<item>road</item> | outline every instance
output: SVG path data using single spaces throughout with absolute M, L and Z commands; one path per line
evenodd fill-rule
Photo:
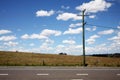
M 90 67 L 92 68 L 88 67 L 21 67 L 17 66 L 19 67 L 0 67 L 0 80 L 120 80 L 120 68 L 107 68 L 101 67 L 103 68 L 98 67 L 96 68 Z

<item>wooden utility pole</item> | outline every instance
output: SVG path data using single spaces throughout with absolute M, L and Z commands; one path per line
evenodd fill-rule
M 84 16 L 85 12 L 85 8 L 82 12 L 82 28 L 83 32 L 82 37 L 83 49 L 83 66 L 86 66 L 85 53 L 85 26 L 84 28 L 85 24 L 84 18 L 85 14 Z

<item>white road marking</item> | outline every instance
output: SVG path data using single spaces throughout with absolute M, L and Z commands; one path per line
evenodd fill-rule
M 78 76 L 88 76 L 88 74 L 75 74 Z
M 82 79 L 70 79 L 73 80 L 84 80 Z
M 48 76 L 50 74 L 37 74 L 35 75 L 42 76 Z
M 120 74 L 117 74 L 117 76 L 120 76 Z
M 9 75 L 7 74 L 0 74 L 0 76 Z

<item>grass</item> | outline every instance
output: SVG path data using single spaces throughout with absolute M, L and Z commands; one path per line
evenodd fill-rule
M 0 66 L 82 66 L 82 56 L 78 56 L 64 55 L 47 54 L 37 54 L 33 53 L 17 52 L 10 52 L 0 51 Z M 87 56 L 86 58 L 86 62 L 88 65 L 89 66 L 103 66 L 116 67 L 120 67 L 120 58 L 116 58 L 104 57 L 97 57 Z

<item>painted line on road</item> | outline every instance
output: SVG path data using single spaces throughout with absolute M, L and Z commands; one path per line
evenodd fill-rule
M 38 74 L 40 73 L 36 74 L 36 75 L 41 76 L 48 76 L 50 74 Z
M 75 74 L 78 76 L 88 76 L 88 74 Z
M 70 79 L 73 80 L 84 80 L 82 79 Z
M 7 74 L 0 74 L 0 76 L 9 75 Z
M 120 74 L 117 74 L 117 76 L 120 76 Z

